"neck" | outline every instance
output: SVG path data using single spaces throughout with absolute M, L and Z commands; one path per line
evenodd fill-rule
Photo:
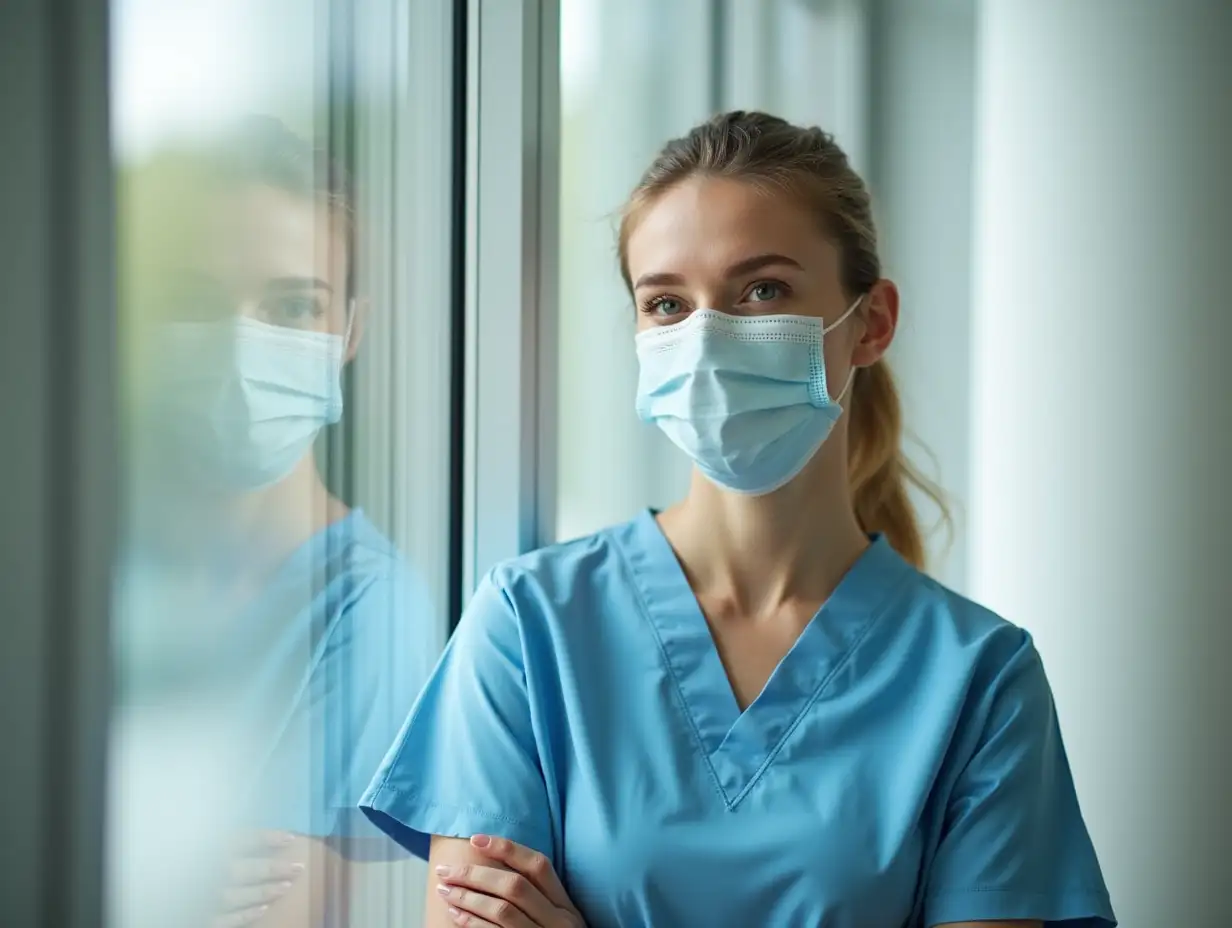
M 173 495 L 174 502 L 153 514 L 146 524 L 148 542 L 153 544 L 158 554 L 184 566 L 216 564 L 220 552 L 228 552 L 247 574 L 267 575 L 317 532 L 346 514 L 346 507 L 327 493 L 310 453 L 284 478 L 266 488 L 239 494 L 216 494 L 179 490 Z
M 683 502 L 663 513 L 660 521 L 697 593 L 730 599 L 742 613 L 755 616 L 769 613 L 789 602 L 823 602 L 869 543 L 854 515 L 847 483 L 845 434 L 836 430 L 804 472 L 780 490 L 753 498 L 722 490 L 695 472 L 688 496 Z

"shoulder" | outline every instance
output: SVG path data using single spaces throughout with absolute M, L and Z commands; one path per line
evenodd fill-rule
M 317 550 L 313 553 L 318 563 L 318 569 L 323 569 L 337 605 L 342 608 L 370 606 L 375 601 L 382 603 L 391 597 L 427 599 L 426 587 L 418 571 L 410 564 L 392 541 L 359 510 L 354 510 L 345 518 L 329 526 L 317 540 Z
M 510 591 L 531 587 L 554 591 L 571 586 L 612 568 L 620 557 L 621 544 L 630 533 L 630 523 L 622 523 L 573 539 L 546 546 L 500 563 L 492 572 L 492 580 Z
M 365 659 L 384 654 L 377 666 L 405 672 L 409 667 L 391 668 L 392 663 L 423 665 L 444 645 L 444 621 L 435 608 L 423 578 L 394 545 L 363 513 L 357 510 L 330 526 L 317 540 L 318 548 L 312 553 L 317 562 L 316 569 L 324 572 L 320 590 L 316 595 L 315 621 L 326 631 L 329 652 L 355 652 Z
M 555 661 L 579 651 L 589 652 L 613 622 L 641 612 L 626 560 L 629 526 L 619 525 L 574 539 L 544 547 L 498 564 L 481 579 L 450 641 L 450 647 L 466 651 L 472 648 L 495 649 L 511 658 L 518 652 L 524 661 Z
M 1024 650 L 1034 653 L 1034 644 L 1028 631 L 1007 618 L 918 571 L 913 571 L 914 575 L 907 588 L 903 606 L 909 621 L 917 625 L 941 646 L 953 648 L 991 663 L 1008 661 Z
M 985 715 L 996 701 L 1029 702 L 1042 708 L 1051 703 L 1051 694 L 1042 661 L 1030 631 L 915 569 L 899 595 L 893 621 L 883 635 L 897 637 L 905 654 L 909 653 L 919 685 L 962 705 L 973 716 Z
M 512 610 L 519 614 L 542 611 L 557 612 L 590 599 L 599 590 L 611 592 L 614 588 L 627 588 L 630 582 L 623 555 L 622 536 L 627 534 L 628 526 L 618 525 L 578 538 L 544 547 L 501 563 L 490 571 L 485 582 L 503 595 Z

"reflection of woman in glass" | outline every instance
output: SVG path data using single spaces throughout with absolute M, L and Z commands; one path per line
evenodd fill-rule
M 404 731 L 362 804 L 387 831 L 434 864 L 426 925 L 515 928 L 634 925 L 865 928 L 963 926 L 1110 928 L 1113 914 L 1074 788 L 1045 672 L 1030 635 L 923 575 L 923 542 L 907 492 L 913 473 L 902 456 L 900 403 L 884 358 L 898 325 L 899 293 L 882 275 L 867 189 L 830 136 L 761 114 L 731 112 L 668 144 L 648 171 L 623 216 L 621 267 L 637 309 L 638 413 L 664 430 L 695 467 L 688 497 L 669 509 L 499 565 L 481 584 Z
M 174 223 L 128 230 L 146 236 L 138 250 L 155 265 L 135 282 L 131 300 L 142 336 L 135 352 L 131 550 L 120 619 L 130 645 L 132 700 L 164 700 L 189 691 L 225 715 L 235 795 L 244 799 L 236 824 L 252 829 L 254 853 L 237 862 L 220 924 L 308 925 L 328 915 L 322 893 L 334 867 L 395 848 L 352 810 L 425 678 L 424 644 L 414 630 L 427 611 L 424 594 L 392 546 L 360 511 L 350 509 L 326 488 L 314 451 L 317 437 L 343 413 L 342 372 L 359 345 L 365 313 L 354 292 L 352 196 L 340 171 L 273 120 L 253 120 L 208 158 L 170 159 L 164 175 L 154 168 L 131 182 L 134 225 L 169 207 Z

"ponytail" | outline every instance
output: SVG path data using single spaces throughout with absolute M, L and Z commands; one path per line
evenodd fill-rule
M 924 540 L 918 517 L 909 495 L 909 488 L 913 486 L 939 507 L 943 522 L 951 521 L 942 491 L 910 464 L 903 451 L 903 416 L 894 377 L 884 358 L 871 366 L 858 371 L 854 381 L 848 429 L 848 473 L 855 514 L 863 532 L 884 534 L 892 547 L 913 566 L 923 570 L 926 560 Z

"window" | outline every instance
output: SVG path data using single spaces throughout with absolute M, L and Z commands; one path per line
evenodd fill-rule
M 865 16 L 859 0 L 684 0 L 668 4 L 651 0 L 563 0 L 561 5 L 562 143 L 558 421 L 559 452 L 555 537 L 573 537 L 625 519 L 644 506 L 662 507 L 682 496 L 687 489 L 689 466 L 657 429 L 643 427 L 634 414 L 637 365 L 632 343 L 635 319 L 616 264 L 616 227 L 620 207 L 661 145 L 717 111 L 736 108 L 763 109 L 800 122 L 824 125 L 836 132 L 859 166 L 862 159 L 864 104 L 862 86 Z
M 369 828 L 353 807 L 393 739 L 445 639 L 458 596 L 455 343 L 459 333 L 457 198 L 455 9 L 450 0 L 264 0 L 117 0 L 112 4 L 113 140 L 116 175 L 123 439 L 122 531 L 113 614 L 118 693 L 112 728 L 108 897 L 112 925 L 208 925 L 211 914 L 265 904 L 237 870 L 258 859 L 306 866 L 273 906 L 300 906 L 328 924 L 411 925 L 420 918 L 423 869 Z M 291 844 L 271 846 L 268 832 L 291 834 Z
M 715 110 L 712 77 L 714 9 L 708 0 L 606 2 L 602 0 L 564 0 L 561 6 L 561 65 L 562 83 L 558 393 L 559 448 L 556 537 L 573 537 L 628 518 L 643 505 L 663 505 L 683 494 L 689 470 L 657 430 L 644 427 L 634 413 L 637 366 L 632 344 L 635 319 L 615 261 L 617 211 L 664 140 L 681 134 Z

